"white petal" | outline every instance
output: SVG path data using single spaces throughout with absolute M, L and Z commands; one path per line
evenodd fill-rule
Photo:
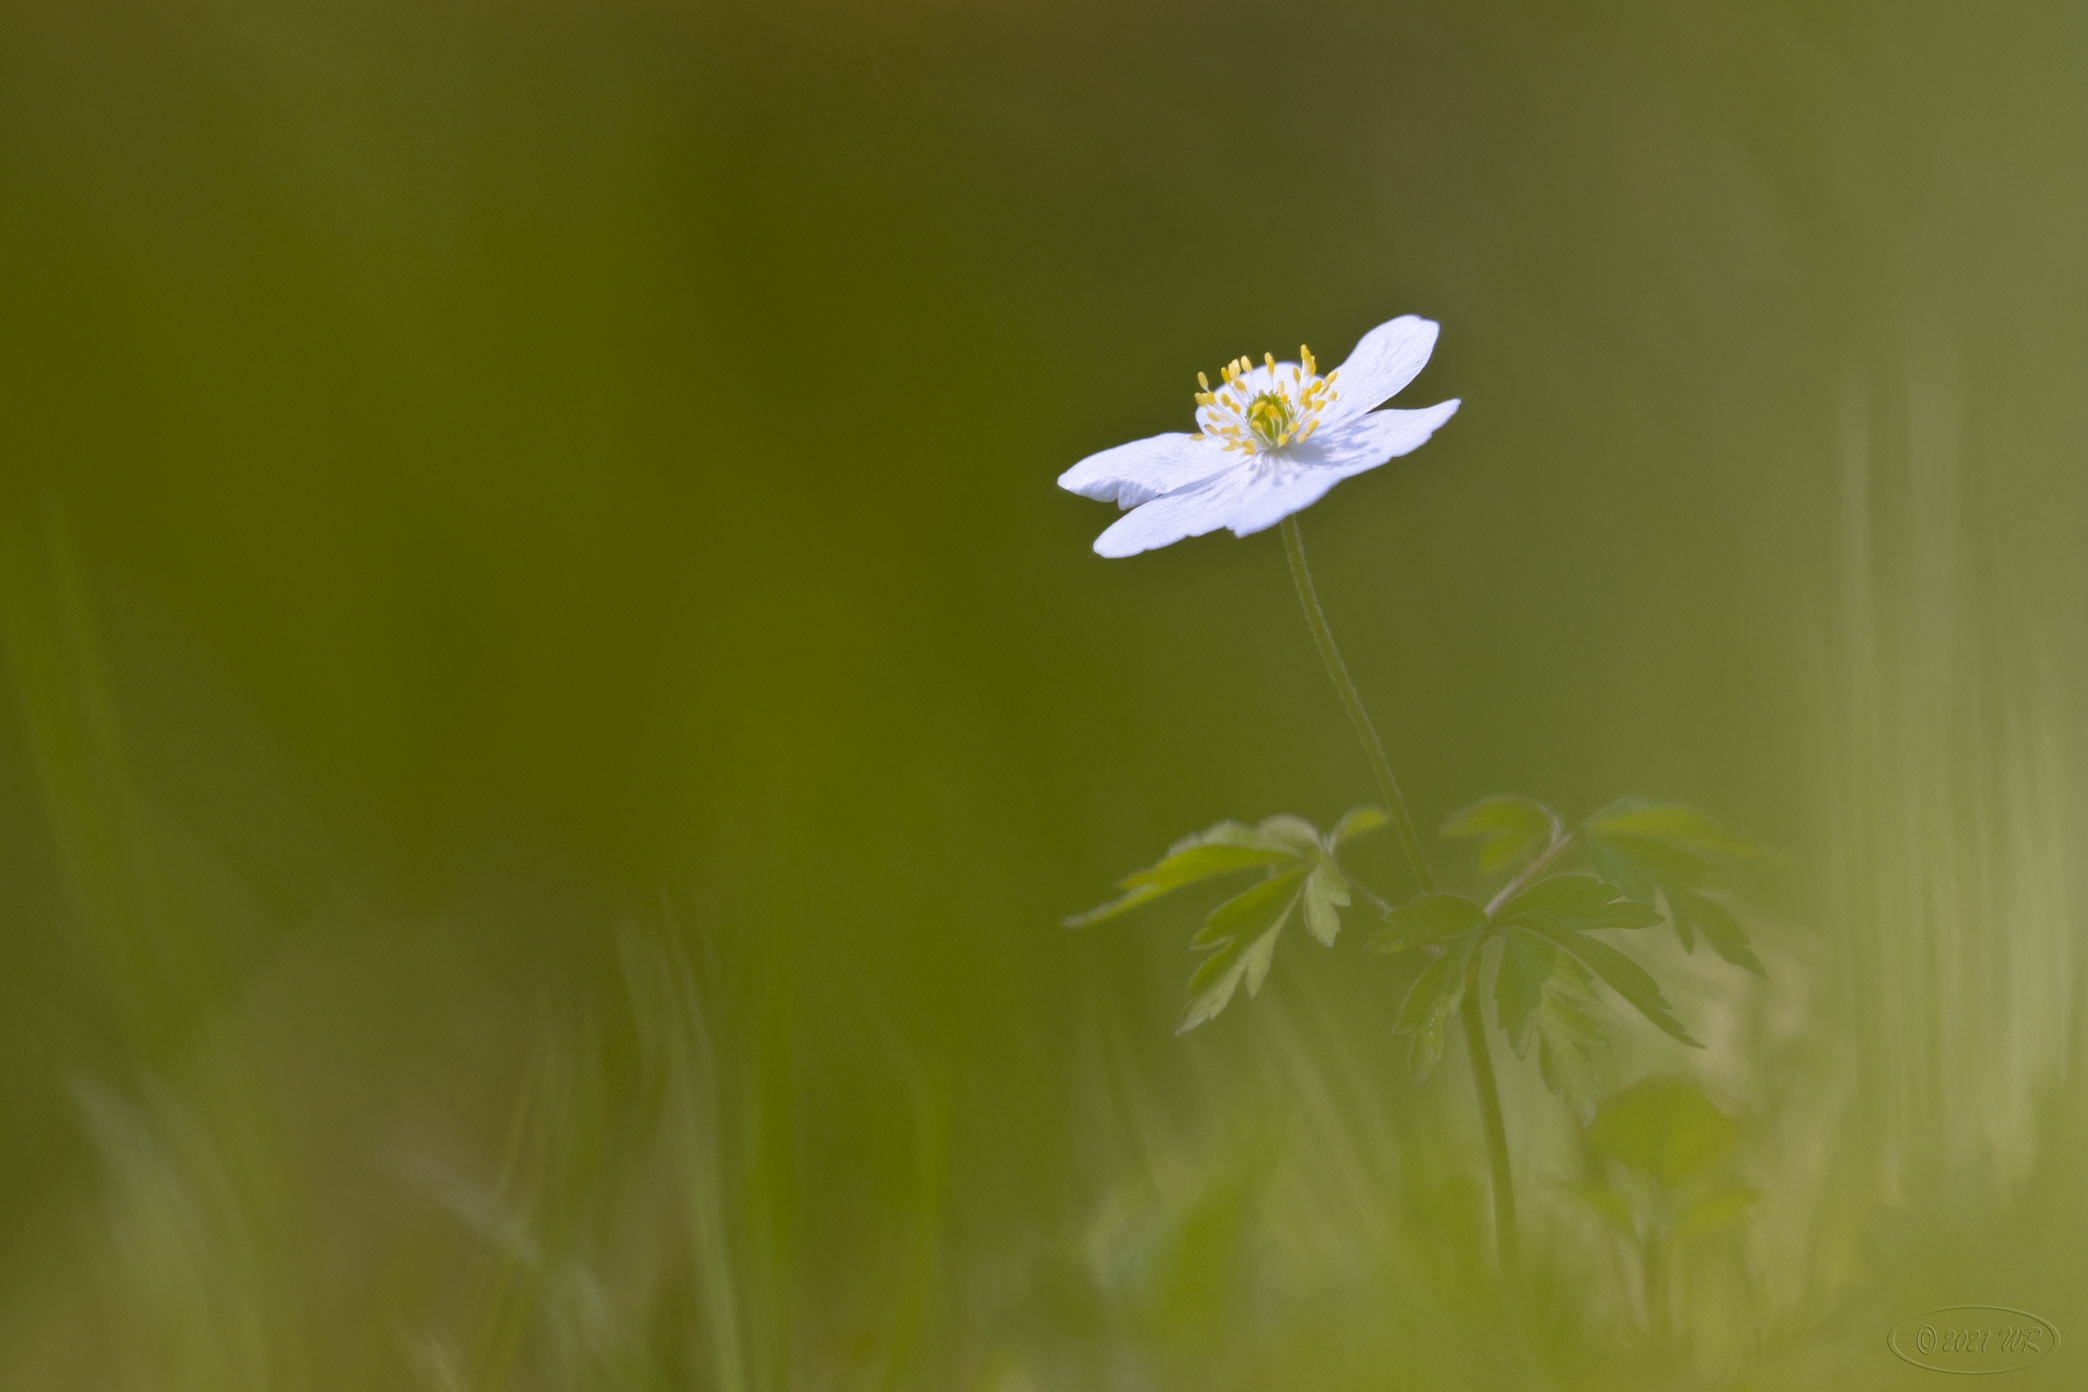
M 1316 501 L 1350 472 L 1337 468 L 1307 467 L 1265 456 L 1225 474 L 1142 505 L 1109 527 L 1093 544 L 1097 555 L 1122 558 L 1226 527 L 1242 537 L 1261 531 Z
M 1131 442 L 1091 455 L 1062 474 L 1057 480 L 1059 487 L 1097 500 L 1118 502 L 1121 507 L 1131 508 L 1166 493 L 1195 484 L 1229 468 L 1240 459 L 1206 437 L 1182 433 L 1169 433 Z
M 1416 449 L 1457 412 L 1461 401 L 1452 399 L 1424 409 L 1376 411 L 1316 432 L 1311 439 L 1289 451 L 1299 462 L 1345 477 L 1370 469 Z
M 1242 491 L 1225 524 L 1242 537 L 1258 532 L 1313 504 L 1342 479 L 1364 472 L 1417 448 L 1457 411 L 1460 402 L 1453 399 L 1423 410 L 1382 410 L 1315 435 L 1310 442 L 1287 450 L 1288 464 L 1267 463 Z
M 1092 547 L 1098 555 L 1114 558 L 1125 557 L 1227 526 L 1255 468 L 1251 462 L 1240 461 L 1226 472 L 1138 506 L 1103 532 Z
M 1280 454 L 1237 461 L 1228 471 L 1142 504 L 1107 529 L 1094 544 L 1094 551 L 1106 557 L 1125 557 L 1225 527 L 1242 537 L 1261 531 L 1314 503 L 1342 479 L 1361 473 L 1420 447 L 1461 405 L 1453 399 L 1422 410 L 1389 410 L 1370 413 Z
M 1284 468 L 1267 468 L 1259 472 L 1240 493 L 1224 522 L 1237 536 L 1244 537 L 1256 533 L 1313 504 L 1347 474 L 1338 469 L 1294 466 Z
M 1373 410 L 1406 386 L 1418 374 L 1429 359 L 1440 329 L 1437 323 L 1410 314 L 1382 324 L 1368 332 L 1338 369 L 1334 384 L 1336 399 L 1321 413 L 1322 428 Z

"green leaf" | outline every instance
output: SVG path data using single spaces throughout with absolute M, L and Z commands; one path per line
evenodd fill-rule
M 1245 954 L 1246 968 L 1245 980 L 1250 997 L 1257 995 L 1267 975 L 1272 961 L 1274 949 L 1282 927 L 1280 923 L 1265 932 L 1250 945 Z
M 1307 928 L 1318 941 L 1327 946 L 1333 946 L 1340 929 L 1339 908 L 1349 906 L 1350 892 L 1346 880 L 1338 866 L 1330 857 L 1314 865 L 1306 880 L 1304 895 L 1304 918 Z
M 1230 939 L 1254 938 L 1273 928 L 1280 928 L 1287 919 L 1301 892 L 1311 867 L 1299 865 L 1271 876 L 1216 907 L 1192 942 L 1193 947 L 1207 946 Z
M 1685 924 L 1702 935 L 1721 959 L 1766 979 L 1766 970 L 1752 949 L 1745 931 L 1736 917 L 1726 908 L 1695 891 L 1681 890 L 1670 896 L 1670 908 L 1679 934 Z
M 1616 887 L 1588 875 L 1568 874 L 1541 879 L 1513 899 L 1497 914 L 1497 922 L 1508 923 L 1532 916 L 1546 916 L 1563 920 L 1579 931 L 1650 926 L 1661 921 L 1659 912 L 1620 896 Z
M 1768 858 L 1760 848 L 1731 832 L 1701 810 L 1681 804 L 1651 802 L 1642 798 L 1625 798 L 1593 814 L 1583 824 L 1591 860 L 1598 872 L 1618 885 L 1627 896 L 1644 903 L 1654 903 L 1654 888 L 1665 898 L 1674 929 L 1685 950 L 1693 950 L 1699 932 L 1726 961 L 1765 975 L 1737 920 L 1729 912 L 1694 893 L 1708 884 L 1713 860 L 1744 861 Z
M 1510 927 L 1504 935 L 1504 952 L 1495 976 L 1494 989 L 1499 1024 L 1518 1059 L 1526 1057 L 1531 1037 L 1531 1015 L 1542 1002 L 1544 982 L 1552 973 L 1556 952 L 1547 940 L 1521 927 Z
M 1189 984 L 1190 999 L 1176 1033 L 1184 1033 L 1211 1019 L 1226 1007 L 1249 966 L 1246 955 L 1237 940 L 1225 944 L 1199 965 Z
M 1271 837 L 1258 828 L 1229 820 L 1217 824 L 1203 832 L 1185 837 L 1169 848 L 1170 856 L 1195 845 L 1226 845 L 1277 851 L 1290 851 L 1294 848 L 1287 842 Z
M 1425 1082 L 1442 1056 L 1446 1020 L 1459 1009 L 1464 983 L 1464 971 L 1481 935 L 1475 932 L 1453 942 L 1417 979 L 1402 1005 L 1394 1034 L 1413 1034 L 1409 1064 L 1417 1082 Z
M 1600 835 L 1588 833 L 1589 856 L 1599 872 L 1619 886 L 1626 896 L 1649 906 L 1666 897 L 1677 935 L 1686 952 L 1695 950 L 1694 930 L 1689 920 L 1672 914 L 1673 902 L 1706 882 L 1710 874 L 1709 864 L 1693 854 L 1641 837 L 1629 835 Z
M 1464 966 L 1477 942 L 1477 935 L 1471 935 L 1448 946 L 1416 979 L 1403 1002 L 1394 1027 L 1395 1035 L 1412 1033 L 1424 1027 L 1431 1016 L 1448 1012 L 1461 985 Z
M 1711 1234 L 1733 1225 L 1761 1198 L 1760 1191 L 1752 1187 L 1732 1182 L 1723 1182 L 1710 1187 L 1688 1199 L 1676 1214 L 1672 1230 L 1677 1240 Z
M 1547 1087 L 1562 1099 L 1585 1124 L 1594 1115 L 1597 1084 L 1586 1050 L 1606 1043 L 1593 1020 L 1572 1004 L 1548 996 L 1533 1017 L 1539 1044 L 1540 1073 Z
M 1652 893 L 1634 894 L 1630 879 L 1639 887 L 1656 886 L 1665 901 L 1676 935 L 1686 951 L 1693 951 L 1699 933 L 1722 959 L 1766 978 L 1766 971 L 1750 946 L 1745 929 L 1730 911 L 1699 893 L 1710 876 L 1710 866 L 1696 854 L 1635 834 L 1602 834 L 1590 840 L 1590 849 L 1599 869 L 1631 896 L 1651 904 Z
M 1624 857 L 1645 874 L 1663 886 L 1672 885 L 1688 888 L 1701 886 L 1710 879 L 1711 867 L 1706 860 L 1693 852 L 1639 836 L 1621 833 L 1590 833 L 1593 837 L 1612 853 Z
M 1318 857 L 1323 851 L 1323 844 L 1316 828 L 1301 818 L 1287 814 L 1279 814 L 1261 821 L 1255 830 L 1260 837 L 1267 841 L 1288 848 L 1300 857 Z
M 1064 926 L 1077 929 L 1101 922 L 1185 885 L 1217 875 L 1248 868 L 1280 864 L 1300 858 L 1291 846 L 1235 822 L 1224 822 L 1174 843 L 1160 863 L 1119 880 L 1117 888 L 1129 891 L 1116 900 L 1064 920 Z
M 1653 977 L 1626 955 L 1600 941 L 1576 932 L 1565 921 L 1546 915 L 1526 915 L 1517 922 L 1542 934 L 1566 950 L 1654 1023 L 1682 1043 L 1695 1047 L 1705 1047 L 1690 1036 L 1658 989 Z
M 1555 955 L 1553 977 L 1545 983 L 1545 999 L 1539 1008 L 1538 1019 L 1540 1023 L 1548 1022 L 1561 1037 L 1589 1048 L 1608 1046 L 1608 1041 L 1600 1024 L 1588 1009 L 1594 1002 L 1594 996 L 1585 988 L 1590 979 L 1586 971 L 1575 959 L 1561 953 Z
M 1612 845 L 1608 839 L 1584 831 L 1583 840 L 1589 862 L 1598 876 L 1615 885 L 1629 899 L 1648 906 L 1655 905 L 1659 896 L 1659 882 L 1635 860 Z
M 1587 1137 L 1601 1149 L 1671 1190 L 1718 1167 L 1738 1144 L 1746 1129 L 1739 1119 L 1723 1113 L 1688 1080 L 1672 1077 L 1647 1078 L 1602 1101 Z
M 1601 836 L 1628 835 L 1655 841 L 1704 856 L 1730 860 L 1761 860 L 1767 857 L 1761 848 L 1729 831 L 1701 809 L 1675 803 L 1653 803 L 1638 799 L 1623 799 L 1592 815 L 1585 824 L 1588 830 Z
M 1472 900 L 1453 894 L 1429 893 L 1419 895 L 1386 915 L 1389 926 L 1374 933 L 1366 946 L 1375 951 L 1396 952 L 1412 946 L 1449 939 L 1484 927 L 1487 922 L 1483 908 Z
M 1389 816 L 1382 810 L 1373 806 L 1362 806 L 1345 813 L 1332 832 L 1331 841 L 1337 846 L 1355 837 L 1366 834 L 1389 824 Z
M 1442 836 L 1480 838 L 1478 857 L 1481 870 L 1494 872 L 1545 847 L 1551 841 L 1559 825 L 1557 817 L 1544 805 L 1526 797 L 1505 794 L 1488 797 L 1450 815 L 1439 830 Z
M 1593 1112 L 1595 1077 L 1584 1050 L 1608 1043 L 1599 1026 L 1583 1007 L 1593 1001 L 1587 990 L 1591 975 L 1576 959 L 1558 950 L 1548 938 L 1522 925 L 1510 925 L 1504 932 L 1504 953 L 1494 981 L 1499 1021 L 1517 1057 L 1527 1057 L 1532 1041 L 1538 1043 L 1540 1071 L 1547 1085 L 1586 1120 Z
M 1080 914 L 1073 915 L 1062 920 L 1062 927 L 1069 929 L 1081 929 L 1102 922 L 1162 896 L 1168 890 L 1159 888 L 1143 887 Z
M 1198 845 L 1170 856 L 1152 868 L 1133 874 L 1120 882 L 1120 887 L 1171 889 L 1217 875 L 1242 869 L 1279 864 L 1294 858 L 1288 851 L 1222 844 Z
M 1273 875 L 1215 908 L 1191 946 L 1217 945 L 1217 950 L 1198 967 L 1189 984 L 1190 999 L 1177 1034 L 1184 1032 L 1219 1014 L 1231 1000 L 1241 980 L 1246 980 L 1250 996 L 1257 994 L 1268 971 L 1277 940 L 1299 898 L 1312 867 L 1300 865 Z M 1242 949 L 1241 944 L 1251 939 L 1251 945 Z
M 1631 1197 L 1622 1191 L 1606 1185 L 1587 1183 L 1567 1185 L 1569 1190 L 1587 1204 L 1610 1226 L 1626 1238 L 1637 1241 L 1639 1237 L 1636 1211 Z

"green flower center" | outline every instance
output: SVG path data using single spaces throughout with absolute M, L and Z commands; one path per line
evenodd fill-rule
M 1284 396 L 1275 392 L 1262 392 L 1252 398 L 1245 413 L 1246 421 L 1252 433 L 1268 447 L 1274 447 L 1287 442 L 1295 431 L 1297 419 L 1292 403 Z

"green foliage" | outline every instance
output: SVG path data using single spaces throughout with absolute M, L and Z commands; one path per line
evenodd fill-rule
M 1227 1005 L 1243 979 L 1251 996 L 1257 994 L 1271 964 L 1276 941 L 1303 893 L 1312 867 L 1299 865 L 1273 875 L 1215 908 L 1191 945 L 1217 948 L 1194 973 L 1189 987 L 1191 998 L 1177 1032 L 1188 1030 L 1216 1015 Z
M 1255 936 L 1285 919 L 1301 894 L 1309 867 L 1293 866 L 1270 875 L 1247 890 L 1223 902 L 1208 915 L 1202 928 L 1192 940 L 1191 947 L 1209 947 L 1236 939 Z
M 1585 824 L 1589 830 L 1606 835 L 1627 835 L 1658 842 L 1704 857 L 1737 860 L 1763 860 L 1763 850 L 1724 828 L 1706 812 L 1681 804 L 1661 804 L 1638 798 L 1625 798 L 1592 815 Z
M 1682 1043 L 1702 1048 L 1676 1017 L 1653 977 L 1629 957 L 1603 942 L 1576 931 L 1559 919 L 1547 916 L 1533 916 L 1519 920 L 1520 925 L 1542 935 L 1574 957 L 1656 1025 Z
M 1451 815 L 1440 829 L 1444 836 L 1479 839 L 1478 858 L 1482 870 L 1491 873 L 1535 854 L 1556 837 L 1561 825 L 1557 816 L 1542 804 L 1522 796 L 1501 794 L 1485 798 Z
M 1426 893 L 1391 911 L 1387 917 L 1388 926 L 1377 930 L 1366 943 L 1366 949 L 1382 952 L 1397 952 L 1413 946 L 1439 942 L 1483 929 L 1487 922 L 1484 907 L 1458 894 Z
M 1255 829 L 1255 835 L 1265 840 L 1289 849 L 1294 855 L 1315 859 L 1327 849 L 1327 842 L 1310 823 L 1301 818 L 1287 814 L 1277 814 L 1262 821 Z
M 1504 942 L 1493 985 L 1499 1023 L 1517 1057 L 1526 1059 L 1534 1042 L 1543 1080 L 1585 1120 L 1592 1114 L 1597 1083 L 1587 1053 L 1608 1043 L 1593 1013 L 1592 983 L 1598 977 L 1655 1024 L 1682 1042 L 1701 1047 L 1686 1031 L 1650 974 L 1621 952 L 1588 934 L 1607 929 L 1638 929 L 1661 921 L 1658 912 L 1623 896 L 1617 887 L 1582 873 L 1542 878 L 1516 892 L 1492 916 L 1475 900 L 1448 893 L 1424 893 L 1392 911 L 1367 946 L 1391 953 L 1414 947 L 1439 947 L 1443 952 L 1415 984 L 1401 1012 L 1399 1030 L 1416 1035 L 1410 1058 L 1416 1078 L 1425 1080 L 1440 1056 L 1442 1021 L 1458 1007 L 1451 977 L 1443 963 L 1456 959 L 1458 974 L 1472 954 L 1496 936 Z
M 1304 917 L 1307 928 L 1320 943 L 1332 947 L 1341 926 L 1337 910 L 1351 904 L 1350 891 L 1345 877 L 1331 857 L 1322 857 L 1312 868 L 1307 876 L 1304 895 Z
M 1686 948 L 1702 937 L 1724 961 L 1763 973 L 1738 918 L 1712 894 L 1716 866 L 1764 858 L 1761 851 L 1697 808 L 1633 797 L 1611 803 L 1570 831 L 1549 807 L 1525 796 L 1502 794 L 1479 800 L 1445 819 L 1443 835 L 1476 840 L 1481 871 L 1523 868 L 1492 906 L 1455 893 L 1426 892 L 1387 912 L 1365 948 L 1392 954 L 1414 949 L 1432 955 L 1402 1003 L 1396 1030 L 1411 1037 L 1409 1063 L 1417 1080 L 1427 1080 L 1442 1056 L 1447 1019 L 1464 1007 L 1466 969 L 1492 939 L 1502 943 L 1492 985 L 1498 1022 L 1517 1059 L 1528 1059 L 1534 1046 L 1544 1083 L 1587 1123 L 1596 1116 L 1597 1080 L 1589 1053 L 1609 1044 L 1596 1012 L 1598 979 L 1657 1027 L 1684 1045 L 1699 1047 L 1649 971 L 1596 934 L 1671 923 Z M 1119 881 L 1120 897 L 1065 922 L 1069 928 L 1098 923 L 1185 886 L 1236 871 L 1258 869 L 1265 878 L 1214 909 L 1191 945 L 1210 951 L 1193 975 L 1179 1033 L 1224 1011 L 1244 982 L 1250 997 L 1259 991 L 1284 928 L 1296 914 L 1317 941 L 1333 946 L 1355 887 L 1336 859 L 1337 847 L 1390 821 L 1381 809 L 1363 806 L 1344 815 L 1329 834 L 1294 816 L 1273 816 L 1253 826 L 1227 821 L 1176 843 L 1158 863 Z M 1584 857 L 1588 872 L 1545 873 L 1571 853 Z
M 1592 1113 L 1596 1082 L 1586 1052 L 1608 1042 L 1592 1013 L 1591 978 L 1598 975 L 1665 1029 L 1681 1030 L 1650 978 L 1620 953 L 1580 934 L 1606 928 L 1637 928 L 1659 919 L 1642 906 L 1620 898 L 1615 888 L 1584 875 L 1560 875 L 1540 880 L 1512 898 L 1496 916 L 1506 943 L 1494 986 L 1500 1024 L 1517 1056 L 1526 1058 L 1533 1038 L 1538 1043 L 1540 1071 L 1548 1087 L 1585 1119 Z
M 1351 883 L 1335 857 L 1338 846 L 1389 823 L 1380 809 L 1362 806 L 1345 814 L 1329 834 L 1294 816 L 1277 814 L 1252 827 L 1229 820 L 1176 842 L 1157 864 L 1119 880 L 1121 897 L 1064 921 L 1067 928 L 1081 928 L 1106 920 L 1185 886 L 1241 870 L 1262 869 L 1265 878 L 1214 908 L 1190 945 L 1211 950 L 1192 975 L 1179 1033 L 1196 1027 L 1222 1012 L 1244 982 L 1250 997 L 1256 995 L 1267 976 L 1278 939 L 1301 903 L 1306 930 L 1321 943 L 1332 947 L 1341 929 L 1340 911 L 1352 905 Z
M 1540 880 L 1511 899 L 1499 912 L 1498 921 L 1505 923 L 1547 918 L 1556 920 L 1575 931 L 1594 931 L 1612 928 L 1636 929 L 1660 922 L 1659 914 L 1621 895 L 1615 887 L 1587 875 L 1563 874 Z
M 1280 865 L 1298 858 L 1293 845 L 1236 822 L 1226 821 L 1176 842 L 1158 864 L 1118 880 L 1117 888 L 1128 891 L 1118 899 L 1064 920 L 1066 928 L 1088 927 L 1189 884 L 1242 869 Z
M 1447 1019 L 1458 1011 L 1464 991 L 1466 967 L 1478 945 L 1481 934 L 1476 931 L 1454 941 L 1415 981 L 1402 1005 L 1394 1033 L 1412 1036 L 1409 1065 L 1417 1081 L 1425 1082 L 1442 1056 Z
M 1700 935 L 1721 959 L 1761 976 L 1767 975 L 1736 916 L 1706 894 L 1719 863 L 1759 861 L 1766 857 L 1759 848 L 1730 832 L 1703 811 L 1683 805 L 1654 803 L 1640 798 L 1625 798 L 1591 815 L 1579 828 L 1593 869 L 1635 901 L 1649 906 L 1663 900 L 1676 934 L 1686 950 L 1692 951 Z
M 1332 834 L 1333 843 L 1338 846 L 1353 838 L 1388 825 L 1390 821 L 1388 814 L 1383 810 L 1372 806 L 1363 806 L 1351 810 L 1340 819 Z
M 1689 1081 L 1668 1076 L 1642 1080 L 1603 1101 L 1587 1133 L 1590 1141 L 1607 1154 L 1668 1190 L 1710 1174 L 1728 1158 L 1746 1132 L 1742 1121 L 1722 1112 Z
M 1518 1058 L 1526 1058 L 1533 1039 L 1538 1044 L 1540 1071 L 1548 1087 L 1586 1120 L 1592 1114 L 1595 1080 L 1585 1052 L 1608 1042 L 1588 1009 L 1594 1004 L 1590 973 L 1572 956 L 1556 949 L 1548 939 L 1519 924 L 1504 929 L 1504 952 L 1495 979 L 1495 996 L 1499 1022 Z
M 1527 797 L 1503 794 L 1482 799 L 1447 818 L 1443 835 L 1477 840 L 1479 868 L 1485 873 L 1523 865 L 1490 916 L 1472 900 L 1450 895 L 1424 896 L 1394 912 L 1368 945 L 1387 953 L 1444 941 L 1468 932 L 1504 940 L 1493 988 L 1500 1024 L 1518 1058 L 1526 1058 L 1534 1042 L 1546 1084 L 1586 1120 L 1592 1115 L 1595 1082 L 1586 1051 L 1606 1045 L 1588 987 L 1597 978 L 1680 1043 L 1701 1047 L 1678 1019 L 1653 977 L 1626 954 L 1591 934 L 1670 923 L 1687 950 L 1701 937 L 1723 960 L 1763 976 L 1764 970 L 1738 918 L 1720 898 L 1714 877 L 1722 865 L 1766 859 L 1764 852 L 1697 808 L 1631 796 L 1606 806 L 1569 831 L 1548 807 Z M 1588 873 L 1539 874 L 1566 862 L 1578 855 Z
M 1565 1186 L 1611 1228 L 1627 1240 L 1641 1262 L 1651 1324 L 1659 1329 L 1670 1294 L 1666 1279 L 1675 1251 L 1687 1242 L 1725 1230 L 1741 1220 L 1760 1199 L 1760 1191 L 1722 1172 L 1746 1132 L 1742 1121 L 1719 1110 L 1693 1083 L 1678 1077 L 1646 1078 L 1603 1100 L 1585 1134 L 1592 1147 L 1624 1167 L 1618 1183 L 1591 1181 Z
M 1593 1109 L 1596 1081 L 1586 1051 L 1606 1046 L 1607 1040 L 1592 1013 L 1591 980 L 1597 976 L 1650 1020 L 1681 1042 L 1696 1045 L 1648 973 L 1623 953 L 1587 933 L 1607 929 L 1635 929 L 1659 922 L 1659 914 L 1623 896 L 1616 887 L 1580 873 L 1543 878 L 1509 899 L 1494 920 L 1506 943 L 1494 984 L 1499 1021 L 1518 1057 L 1526 1057 L 1533 1037 L 1539 1045 L 1539 1066 L 1546 1085 L 1586 1121 Z

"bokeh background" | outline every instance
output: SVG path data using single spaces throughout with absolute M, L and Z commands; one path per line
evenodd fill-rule
M 1885 1351 L 1895 1321 L 1949 1303 L 2020 1306 L 2088 1339 L 2082 1013 L 2088 486 L 2088 27 L 2077 4 L 1021 4 L 1006 0 L 7 0 L 0 18 L 0 1239 L 0 1385 L 27 1388 L 221 1389 L 1879 1387 L 1930 1379 Z M 1105 563 L 1087 545 L 1114 513 L 1052 485 L 1084 453 L 1187 423 L 1194 372 L 1305 341 L 1331 364 L 1372 324 L 1410 311 L 1445 325 L 1408 403 L 1466 401 L 1424 451 L 1341 487 L 1301 519 L 1330 616 L 1425 827 L 1476 796 L 1517 788 L 1577 813 L 1630 791 L 1700 803 L 1782 854 L 1743 886 L 1766 983 L 1639 937 L 1708 1050 L 1690 1053 L 1616 1012 L 1605 1085 L 1680 1073 L 1748 1128 L 1732 1172 L 1764 1193 L 1746 1220 L 1682 1253 L 1664 1328 L 1625 1248 L 1565 1188 L 1600 1163 L 1530 1067 L 1500 1054 L 1535 1276 L 1508 1300 L 1490 1275 L 1482 1148 L 1461 1056 L 1416 1089 L 1389 1026 L 1412 965 L 1290 936 L 1262 996 L 1177 1039 L 1194 894 L 1082 935 L 1056 926 L 1186 830 L 1288 810 L 1325 824 L 1374 790 L 1310 646 L 1275 533 Z M 1384 837 L 1354 867 L 1394 899 L 1411 887 Z M 2080 1385 L 2071 1343 L 2019 1383 Z M 1477 888 L 1468 859 L 1431 837 L 1444 876 Z

